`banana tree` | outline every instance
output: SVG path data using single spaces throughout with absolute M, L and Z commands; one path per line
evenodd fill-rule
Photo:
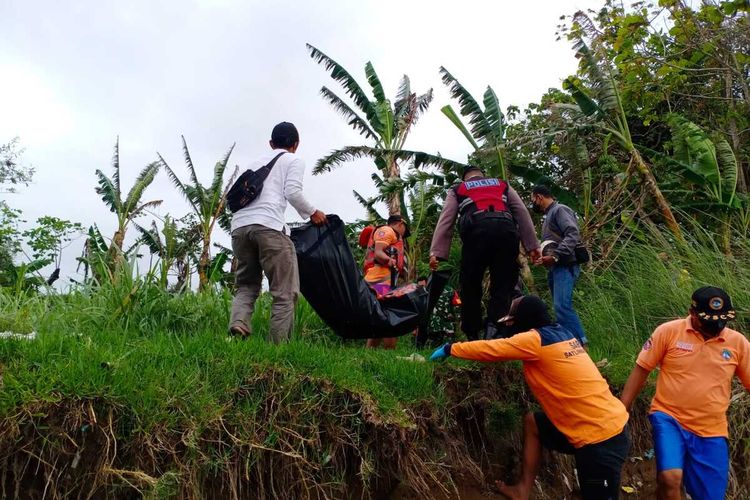
M 561 104 L 557 106 L 562 116 L 567 117 L 571 127 L 595 132 L 606 138 L 611 138 L 629 157 L 628 172 L 632 169 L 640 176 L 642 186 L 654 201 L 668 229 L 678 241 L 684 241 L 681 231 L 670 205 L 664 196 L 653 173 L 651 166 L 642 157 L 633 140 L 624 110 L 614 72 L 607 63 L 588 47 L 582 39 L 578 39 L 574 46 L 583 72 L 588 77 L 590 89 L 585 89 L 582 81 L 577 78 L 569 77 L 562 84 L 577 104 Z
M 154 220 L 149 228 L 135 225 L 141 235 L 139 242 L 146 245 L 152 255 L 156 255 L 159 260 L 158 264 L 159 275 L 158 280 L 160 287 L 167 289 L 169 273 L 175 267 L 178 273 L 178 281 L 180 272 L 184 268 L 178 263 L 183 263 L 189 260 L 198 247 L 200 233 L 194 229 L 187 231 L 181 230 L 174 219 L 168 215 L 164 218 L 161 230 Z M 182 283 L 187 283 L 183 278 Z M 182 291 L 181 287 L 176 291 Z
M 223 288 L 228 288 L 232 286 L 234 282 L 234 274 L 233 270 L 227 271 L 225 269 L 226 264 L 232 262 L 233 256 L 233 252 L 231 249 L 215 243 L 213 245 L 219 249 L 216 255 L 212 258 L 209 266 L 208 275 L 209 282 L 213 285 L 217 285 Z
M 477 163 L 491 176 L 509 179 L 511 175 L 517 176 L 532 184 L 539 183 L 548 183 L 557 198 L 568 205 L 575 207 L 579 204 L 575 194 L 553 182 L 540 171 L 529 166 L 519 164 L 509 165 L 506 159 L 509 145 L 506 139 L 506 130 L 507 122 L 496 94 L 491 86 L 487 86 L 482 98 L 483 109 L 478 100 L 442 65 L 440 71 L 442 81 L 448 87 L 450 95 L 459 102 L 459 113 L 449 104 L 440 109 L 469 142 L 474 150 L 472 161 Z M 469 121 L 467 128 L 458 113 Z
M 16 265 L 12 264 L 4 269 L 0 270 L 0 286 L 12 289 L 18 296 L 25 291 L 33 290 L 37 290 L 47 284 L 47 280 L 40 275 L 41 270 L 53 261 L 47 258 L 42 259 L 36 259 Z
M 159 159 L 176 188 L 186 199 L 197 219 L 197 227 L 199 231 L 202 248 L 198 262 L 199 292 L 211 288 L 208 274 L 211 261 L 211 239 L 215 225 L 223 218 L 228 218 L 226 207 L 226 193 L 229 186 L 223 186 L 223 177 L 231 154 L 235 145 L 233 144 L 221 159 L 215 164 L 212 181 L 209 186 L 203 186 L 199 180 L 184 137 L 181 137 L 183 154 L 190 178 L 190 183 L 183 183 L 160 154 Z
M 403 188 L 401 182 L 401 166 L 403 162 L 412 160 L 417 153 L 404 149 L 407 137 L 419 118 L 428 108 L 433 98 L 432 88 L 422 95 L 412 92 L 409 77 L 404 75 L 400 82 L 395 99 L 392 103 L 386 96 L 381 82 L 372 64 L 368 61 L 365 67 L 365 74 L 374 99 L 369 96 L 351 74 L 335 61 L 312 45 L 307 44 L 311 57 L 328 71 L 333 79 L 340 84 L 353 103 L 353 107 L 324 85 L 320 91 L 324 99 L 361 135 L 373 145 L 369 146 L 348 146 L 334 151 L 317 161 L 313 173 L 318 174 L 329 171 L 345 162 L 360 158 L 368 158 L 373 160 L 384 182 L 383 186 L 391 186 L 395 188 L 385 197 L 390 214 L 401 213 L 403 208 Z
M 508 178 L 508 173 L 504 156 L 505 140 L 505 118 L 494 90 L 488 85 L 483 96 L 484 109 L 468 91 L 446 68 L 441 66 L 440 72 L 443 83 L 447 86 L 452 97 L 458 100 L 460 114 L 469 119 L 469 125 L 470 129 L 466 127 L 459 116 L 450 104 L 444 106 L 441 111 L 457 128 L 464 136 L 474 149 L 478 160 L 489 174 L 496 177 Z
M 684 209 L 696 208 L 703 209 L 710 213 L 718 213 L 721 220 L 721 234 L 723 251 L 728 254 L 731 252 L 731 214 L 743 208 L 743 202 L 737 192 L 738 176 L 738 163 L 730 144 L 724 139 L 712 140 L 706 132 L 697 125 L 678 114 L 670 114 L 667 119 L 672 135 L 673 156 L 669 158 L 655 152 L 657 156 L 665 160 L 668 165 L 677 169 L 688 185 L 678 193 L 682 201 L 679 206 Z
M 143 214 L 146 210 L 160 205 L 163 200 L 154 200 L 146 202 L 140 202 L 144 192 L 153 181 L 160 167 L 158 162 L 151 163 L 142 169 L 128 193 L 123 200 L 120 178 L 119 137 L 115 145 L 112 163 L 114 171 L 112 177 L 108 177 L 101 170 L 97 169 L 98 186 L 96 190 L 104 202 L 117 217 L 117 228 L 112 239 L 112 244 L 108 246 L 107 263 L 115 271 L 123 261 L 123 244 L 128 226 L 137 217 Z

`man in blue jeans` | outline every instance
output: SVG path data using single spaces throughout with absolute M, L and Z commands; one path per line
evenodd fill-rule
M 543 240 L 555 242 L 556 246 L 552 252 L 537 259 L 536 264 L 545 265 L 548 269 L 548 283 L 553 299 L 554 308 L 557 322 L 575 335 L 578 340 L 585 346 L 589 343 L 580 320 L 573 308 L 572 299 L 573 289 L 580 273 L 580 268 L 575 255 L 575 248 L 580 242 L 580 233 L 575 213 L 567 206 L 557 202 L 548 187 L 543 185 L 535 185 L 532 190 L 531 200 L 534 212 L 544 214 L 542 232 Z

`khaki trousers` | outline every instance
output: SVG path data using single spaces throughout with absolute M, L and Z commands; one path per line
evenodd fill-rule
M 264 272 L 268 279 L 270 292 L 273 300 L 269 329 L 269 340 L 277 344 L 290 339 L 294 321 L 294 312 L 299 293 L 299 277 L 295 250 L 291 239 L 282 232 L 254 224 L 241 227 L 232 232 L 232 248 L 238 262 L 235 279 L 237 291 L 232 303 L 230 326 L 238 326 L 251 332 L 250 322 L 256 301 L 261 291 L 262 277 Z

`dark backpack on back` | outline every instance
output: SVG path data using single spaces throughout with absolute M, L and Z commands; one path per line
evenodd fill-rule
M 244 172 L 231 187 L 227 195 L 227 204 L 231 212 L 234 213 L 250 204 L 253 201 L 261 194 L 264 182 L 276 162 L 285 152 L 281 152 L 276 156 L 266 165 L 254 171 L 249 169 Z

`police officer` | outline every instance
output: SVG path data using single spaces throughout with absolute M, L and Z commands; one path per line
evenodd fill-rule
M 430 266 L 433 271 L 437 269 L 439 260 L 446 260 L 449 255 L 454 226 L 457 218 L 462 245 L 460 280 L 462 330 L 470 340 L 479 339 L 481 329 L 485 328 L 485 338 L 492 338 L 497 335 L 496 321 L 507 313 L 519 273 L 517 260 L 519 249 L 519 239 L 533 261 L 540 257 L 539 245 L 531 218 L 519 195 L 505 180 L 484 177 L 484 172 L 478 167 L 470 165 L 463 170 L 462 182 L 448 190 L 445 202 L 433 236 L 430 253 Z M 487 268 L 490 274 L 490 296 L 487 308 L 487 321 L 482 321 L 482 282 Z

